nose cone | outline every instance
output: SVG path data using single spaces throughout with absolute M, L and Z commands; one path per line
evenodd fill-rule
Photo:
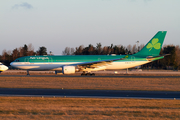
M 13 61 L 12 63 L 11 61 L 10 66 L 15 67 L 16 67 L 15 63 Z
M 13 66 L 13 62 L 11 62 L 10 65 Z

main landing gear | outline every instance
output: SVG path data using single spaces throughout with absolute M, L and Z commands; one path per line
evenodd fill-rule
M 27 72 L 28 77 L 30 75 L 28 69 Z
M 84 72 L 80 75 L 83 76 L 95 76 L 95 73 L 85 73 L 85 71 L 82 71 Z

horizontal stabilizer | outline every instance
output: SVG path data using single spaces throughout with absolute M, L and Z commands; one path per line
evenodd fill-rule
M 155 61 L 153 60 L 164 58 L 166 56 L 171 55 L 169 54 L 163 54 L 165 55 L 154 56 L 156 57 L 148 56 L 146 59 L 149 61 Z

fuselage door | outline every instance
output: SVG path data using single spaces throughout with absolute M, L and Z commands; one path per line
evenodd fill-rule
M 49 63 L 53 62 L 53 59 L 51 57 L 49 57 L 48 62 L 51 62 Z
M 29 58 L 25 58 L 25 62 L 29 62 Z
M 131 61 L 135 61 L 135 56 L 131 56 Z

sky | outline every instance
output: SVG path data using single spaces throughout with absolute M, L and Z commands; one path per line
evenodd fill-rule
M 38 51 L 39 47 L 46 46 L 48 54 L 51 50 L 55 55 L 61 55 L 63 50 L 67 47 L 78 47 L 81 45 L 87 46 L 90 44 L 96 46 L 97 43 L 101 43 L 102 46 L 119 45 L 127 46 L 128 45 L 134 45 L 138 40 L 140 44 L 145 44 L 159 31 L 168 31 L 165 39 L 164 44 L 180 45 L 180 0 L 0 0 L 0 53 L 1 55 L 3 50 L 12 50 L 16 48 L 22 47 L 31 43 L 34 47 L 34 51 Z

